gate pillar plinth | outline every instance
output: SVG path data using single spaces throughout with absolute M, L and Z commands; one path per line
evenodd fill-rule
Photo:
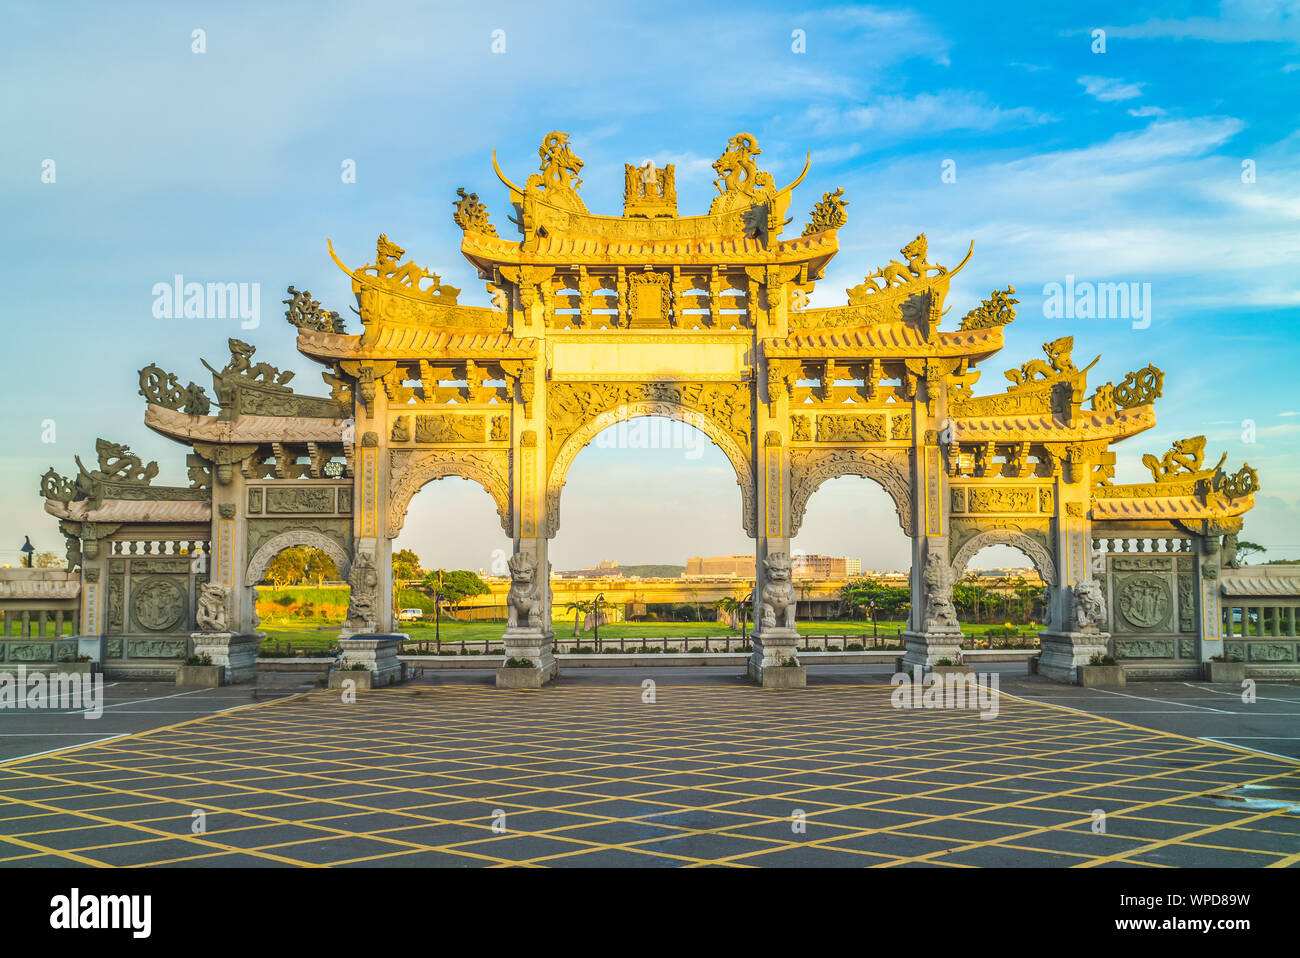
M 554 655 L 554 632 L 531 628 L 508 628 L 503 636 L 505 660 L 496 671 L 496 687 L 509 689 L 530 688 L 540 688 L 558 676 L 558 665 Z
M 404 668 L 397 655 L 398 647 L 410 637 L 403 633 L 356 633 L 352 637 L 339 640 L 339 648 L 342 653 L 342 670 L 346 671 L 355 665 L 363 665 L 371 674 L 372 687 L 380 687 L 400 680 Z
M 200 657 L 208 655 L 213 665 L 225 666 L 226 684 L 234 684 L 254 679 L 256 675 L 257 655 L 261 642 L 266 638 L 264 633 L 196 632 L 191 634 L 193 654 Z
M 922 632 L 904 631 L 903 636 L 906 651 L 901 659 L 905 671 L 917 667 L 928 669 L 942 659 L 948 659 L 955 663 L 961 660 L 961 643 L 964 636 L 959 630 Z
M 1040 674 L 1055 681 L 1074 684 L 1078 681 L 1078 667 L 1088 664 L 1094 654 L 1107 655 L 1109 651 L 1110 632 L 1065 632 L 1043 631 L 1039 633 L 1041 650 L 1038 668 Z
M 784 628 L 766 628 L 752 635 L 753 650 L 748 663 L 748 675 L 753 682 L 765 688 L 806 688 L 806 668 L 797 661 L 798 634 L 796 629 Z

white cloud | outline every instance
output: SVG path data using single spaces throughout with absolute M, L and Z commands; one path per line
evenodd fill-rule
M 962 130 L 985 131 L 1010 126 L 1023 126 L 1053 122 L 1055 118 L 1028 107 L 1004 107 L 990 102 L 980 93 L 949 90 L 936 93 L 922 93 L 911 96 L 890 95 L 875 97 L 863 103 L 839 109 L 816 107 L 807 110 L 806 118 L 811 122 L 814 136 L 842 136 L 846 133 L 869 132 L 877 136 L 902 136 Z
M 1130 109 L 1126 112 L 1132 116 L 1141 118 L 1154 117 L 1162 117 L 1166 115 L 1166 111 L 1159 107 L 1151 105 L 1144 106 Z
M 1141 95 L 1142 83 L 1126 83 L 1119 79 L 1094 76 L 1080 76 L 1077 82 L 1084 87 L 1087 94 L 1102 102 L 1118 101 L 1134 98 Z

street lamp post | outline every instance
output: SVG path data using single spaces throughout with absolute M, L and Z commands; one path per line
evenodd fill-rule
M 601 642 L 599 633 L 600 615 L 600 605 L 604 598 L 603 592 L 597 595 L 594 601 L 594 608 L 593 612 L 594 618 L 594 641 L 596 650 L 598 654 L 602 652 Z
M 870 600 L 869 607 L 873 625 L 873 641 L 878 638 L 877 609 L 876 604 L 874 600 Z
M 35 549 L 30 542 L 30 538 L 25 535 L 25 541 L 23 545 L 19 550 L 23 555 L 26 567 L 30 568 L 33 567 L 33 556 Z

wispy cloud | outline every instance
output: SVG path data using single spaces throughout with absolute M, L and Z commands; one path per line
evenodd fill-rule
M 1118 101 L 1134 98 L 1140 96 L 1143 83 L 1126 83 L 1119 79 L 1094 76 L 1080 76 L 1077 82 L 1084 87 L 1087 94 L 1102 102 Z
M 1014 126 L 1033 125 L 1052 122 L 1055 118 L 1030 107 L 1006 107 L 990 102 L 985 95 L 969 91 L 947 90 L 936 93 L 920 93 L 912 96 L 890 95 L 875 97 L 863 103 L 842 108 L 814 107 L 805 113 L 816 135 L 825 136 L 836 134 L 868 132 L 879 135 L 900 137 L 920 133 L 929 134 L 954 131 L 986 131 Z

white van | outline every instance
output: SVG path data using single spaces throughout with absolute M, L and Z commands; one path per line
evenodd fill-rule
M 422 610 L 418 608 L 409 608 L 400 610 L 398 617 L 400 621 L 414 621 L 422 619 L 424 614 Z

